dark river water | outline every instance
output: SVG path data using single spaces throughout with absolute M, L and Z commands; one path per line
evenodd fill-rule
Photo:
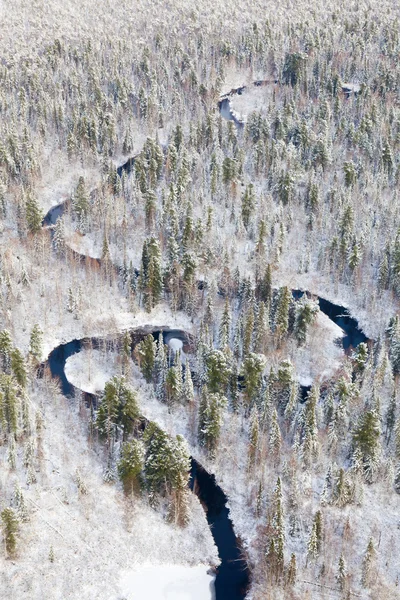
M 250 584 L 250 571 L 245 559 L 242 554 L 239 541 L 235 534 L 227 506 L 227 498 L 221 488 L 216 484 L 215 477 L 206 471 L 197 461 L 192 458 L 190 486 L 203 504 L 212 535 L 216 544 L 221 562 L 217 570 L 215 582 L 215 594 L 216 600 L 244 600 Z M 84 345 L 90 342 L 93 348 L 99 347 L 101 341 L 95 338 L 74 340 L 65 344 L 61 344 L 50 353 L 47 363 L 53 376 L 59 379 L 63 394 L 67 396 L 74 394 L 74 388 L 68 381 L 65 375 L 65 364 L 67 359 L 81 350 Z M 343 348 L 356 347 L 360 342 L 369 341 L 359 328 L 356 320 L 348 315 L 346 309 L 320 298 L 319 302 L 320 308 L 325 314 L 344 330 L 346 335 L 343 339 Z M 155 338 L 162 331 L 165 344 L 172 338 L 180 339 L 184 344 L 189 345 L 188 334 L 180 330 L 158 330 L 151 331 Z M 141 330 L 132 332 L 132 339 L 133 345 L 146 334 Z M 299 298 L 304 292 L 294 290 L 293 296 Z M 308 388 L 301 389 L 305 400 Z

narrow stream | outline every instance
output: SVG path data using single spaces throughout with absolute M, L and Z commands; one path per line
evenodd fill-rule
M 235 535 L 227 506 L 227 498 L 221 488 L 216 484 L 215 477 L 206 471 L 196 460 L 191 458 L 191 470 L 190 487 L 197 495 L 205 508 L 207 518 L 221 561 L 217 571 L 215 582 L 216 600 L 244 600 L 250 584 L 250 571 L 245 559 L 241 553 L 239 541 Z M 59 345 L 50 354 L 46 363 L 50 369 L 52 376 L 58 378 L 61 385 L 62 393 L 67 396 L 73 394 L 74 388 L 67 379 L 65 373 L 65 363 L 69 357 L 79 352 L 86 343 L 91 343 L 93 348 L 99 347 L 101 341 L 97 338 L 86 338 Z M 334 322 L 346 332 L 343 338 L 343 346 L 346 350 L 368 340 L 359 327 L 357 320 L 350 316 L 345 308 L 323 299 L 318 298 L 320 309 Z M 190 341 L 186 332 L 179 330 L 157 329 L 152 332 L 156 339 L 161 331 L 166 344 L 172 339 L 178 339 L 188 345 Z M 143 329 L 132 330 L 132 340 L 133 344 L 146 334 Z M 298 290 L 293 290 L 293 297 L 300 298 L 305 292 Z M 305 397 L 308 389 L 304 388 L 302 392 Z

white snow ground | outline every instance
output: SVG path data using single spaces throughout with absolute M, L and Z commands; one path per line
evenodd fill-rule
M 188 567 L 176 565 L 143 565 L 122 573 L 120 586 L 126 600 L 169 600 L 211 600 L 215 599 L 214 586 L 214 577 L 205 566 Z

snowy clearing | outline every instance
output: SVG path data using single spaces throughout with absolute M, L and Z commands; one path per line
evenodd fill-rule
M 174 565 L 144 565 L 122 573 L 120 587 L 127 600 L 141 600 L 145 598 L 152 600 L 213 600 L 215 596 L 214 591 L 214 577 L 205 566 L 189 567 Z

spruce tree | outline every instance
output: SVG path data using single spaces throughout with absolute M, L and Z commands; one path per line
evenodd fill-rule
M 275 406 L 272 411 L 271 418 L 269 436 L 269 448 L 275 460 L 279 460 L 282 443 L 282 438 L 278 420 L 278 416 Z
M 183 384 L 182 393 L 182 399 L 184 403 L 189 405 L 193 403 L 194 399 L 194 390 L 189 361 L 186 359 Z
M 32 356 L 39 362 L 40 362 L 42 355 L 43 350 L 42 349 L 42 335 L 43 333 L 40 328 L 38 324 L 35 324 L 31 330 L 29 347 L 29 351 Z
M 211 458 L 215 457 L 215 454 L 219 439 L 223 420 L 223 416 L 227 403 L 226 397 L 219 393 L 210 393 L 204 386 L 202 393 L 199 409 L 199 441 L 207 450 Z
M 249 442 L 248 459 L 249 467 L 251 468 L 254 466 L 257 455 L 258 448 L 259 442 L 259 418 L 258 411 L 256 406 L 254 406 L 251 411 L 250 415 L 249 436 Z
M 142 473 L 144 466 L 144 448 L 143 443 L 139 440 L 133 439 L 131 442 L 125 442 L 122 446 L 120 459 L 118 462 L 117 468 L 119 477 L 123 483 L 125 492 L 135 493 L 139 493 L 142 483 Z
M 260 392 L 262 385 L 262 377 L 265 366 L 265 361 L 264 356 L 252 353 L 249 353 L 244 360 L 242 364 L 241 373 L 244 379 L 245 397 L 248 410 L 251 405 L 256 399 Z
M 381 430 L 379 416 L 375 410 L 369 410 L 363 413 L 353 433 L 353 443 L 356 448 L 359 448 L 363 457 L 364 469 L 364 474 L 366 481 L 371 482 L 378 467 L 378 463 L 381 449 L 380 438 Z
M 306 340 L 308 328 L 315 320 L 319 311 L 319 307 L 317 303 L 313 301 L 306 298 L 303 298 L 296 303 L 296 314 L 295 319 L 294 332 L 299 344 L 304 344 Z
M 275 321 L 275 328 L 278 344 L 280 344 L 285 336 L 287 335 L 289 327 L 289 312 L 291 297 L 290 290 L 285 286 L 280 289 L 279 293 L 278 302 L 276 310 Z
M 147 382 L 150 383 L 153 379 L 157 347 L 153 337 L 150 333 L 135 347 L 135 353 L 138 359 L 139 365 L 142 373 Z
M 0 331 L 0 351 L 1 367 L 7 373 L 10 367 L 12 348 L 12 340 L 9 331 L 5 329 L 5 330 Z
M 224 309 L 220 324 L 219 333 L 219 344 L 221 349 L 222 349 L 229 345 L 230 339 L 230 330 L 231 320 L 230 307 L 228 297 L 225 301 Z
M 211 349 L 206 356 L 207 380 L 207 386 L 210 392 L 226 392 L 228 385 L 230 376 L 231 368 L 230 362 L 227 354 L 221 350 Z
M 2 510 L 1 515 L 2 525 L 6 552 L 7 556 L 11 557 L 15 554 L 16 550 L 17 540 L 17 535 L 19 527 L 19 521 L 15 512 L 12 508 L 8 507 Z
M 297 568 L 296 557 L 294 553 L 292 553 L 291 556 L 290 561 L 288 566 L 286 580 L 288 585 L 292 586 L 295 585 L 296 581 L 297 573 Z
M 27 370 L 25 362 L 21 352 L 16 348 L 14 348 L 11 353 L 11 368 L 13 372 L 15 378 L 18 383 L 22 388 L 26 388 L 27 378 Z
M 363 560 L 362 565 L 362 569 L 361 582 L 364 587 L 368 587 L 372 582 L 372 571 L 374 567 L 376 559 L 376 552 L 373 540 L 374 539 L 370 538 L 368 544 Z
M 30 191 L 26 200 L 26 220 L 28 229 L 30 233 L 36 234 L 41 230 L 43 218 L 44 216 L 38 204 L 36 199 Z
M 339 587 L 342 592 L 345 590 L 346 585 L 347 569 L 343 554 L 343 552 L 339 558 L 337 574 L 336 577 Z

